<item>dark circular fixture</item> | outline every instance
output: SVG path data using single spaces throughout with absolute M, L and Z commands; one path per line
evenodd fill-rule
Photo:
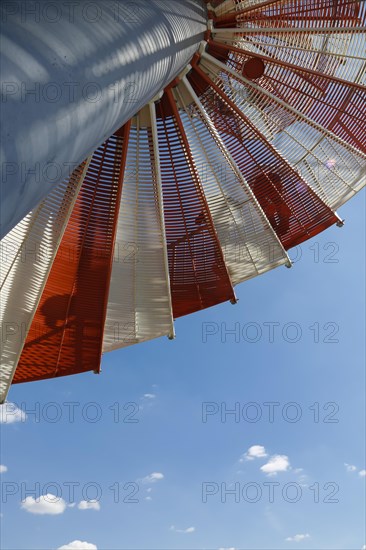
M 250 80 L 254 80 L 259 78 L 264 75 L 265 69 L 265 65 L 261 58 L 256 57 L 252 57 L 245 62 L 243 66 L 242 72 L 243 76 Z

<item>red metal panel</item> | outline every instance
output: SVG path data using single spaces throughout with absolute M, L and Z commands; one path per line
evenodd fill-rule
M 337 215 L 316 195 L 299 175 L 266 139 L 254 125 L 228 97 L 220 86 L 212 81 L 199 67 L 195 67 L 188 77 L 192 85 L 198 93 L 210 84 L 209 88 L 201 97 L 201 101 L 217 127 L 220 131 L 222 139 L 257 198 L 272 226 L 286 250 L 293 247 L 317 234 L 338 221 Z
M 169 88 L 157 106 L 157 116 L 166 230 L 173 312 L 175 318 L 209 307 L 224 301 L 236 299 L 226 267 L 221 249 L 199 179 L 198 175 L 178 112 L 172 92 Z
M 99 371 L 103 336 L 117 219 L 119 208 L 130 124 L 127 124 L 122 132 L 111 137 L 94 153 L 43 293 L 27 338 L 20 361 L 15 374 L 14 383 L 36 380 L 79 373 L 87 371 Z

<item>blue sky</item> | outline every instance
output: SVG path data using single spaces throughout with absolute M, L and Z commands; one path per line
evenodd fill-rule
M 25 409 L 37 409 L 22 421 L 14 422 L 14 414 L 1 427 L 1 461 L 3 467 L 1 548 L 9 550 L 79 548 L 73 541 L 88 541 L 90 549 L 319 549 L 361 549 L 365 542 L 365 394 L 364 351 L 365 275 L 365 196 L 363 192 L 339 211 L 347 224 L 341 229 L 334 227 L 289 254 L 299 259 L 291 270 L 282 267 L 237 287 L 238 305 L 225 304 L 176 321 L 177 339 L 172 343 L 165 338 L 105 355 L 101 376 L 89 374 L 12 387 L 8 400 Z M 32 501 L 33 487 L 37 496 L 46 492 L 63 498 L 56 503 Z M 76 403 L 74 423 L 71 418 L 69 401 Z M 275 403 L 273 422 L 269 417 L 269 403 Z M 75 482 L 74 507 L 68 487 Z M 274 323 L 274 336 L 270 342 L 268 323 Z M 79 504 L 97 497 L 98 504 Z M 224 333 L 237 327 L 239 335 Z M 236 407 L 239 415 L 224 413 Z M 237 491 L 225 496 L 225 489 Z M 52 423 L 55 414 L 62 417 Z M 97 413 L 101 419 L 91 422 Z

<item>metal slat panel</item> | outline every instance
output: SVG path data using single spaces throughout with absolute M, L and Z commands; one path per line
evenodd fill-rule
M 253 23 L 257 26 L 281 26 L 284 24 L 300 28 L 305 31 L 310 27 L 323 26 L 336 27 L 351 26 L 357 23 L 360 9 L 360 1 L 343 0 L 265 0 L 261 2 L 236 2 L 237 6 L 236 11 L 231 10 L 229 4 L 229 13 L 220 13 L 215 20 L 217 27 L 240 26 L 244 26 Z
M 99 372 L 107 300 L 115 234 L 116 214 L 119 204 L 121 185 L 120 177 L 123 140 L 122 135 L 114 135 L 103 144 L 93 155 L 82 186 L 59 249 L 55 259 L 32 324 L 38 330 L 29 332 L 14 378 L 14 383 L 36 380 L 88 371 Z
M 286 103 L 275 95 L 265 90 L 256 83 L 247 79 L 232 69 L 213 59 L 209 54 L 204 54 L 205 60 L 216 63 L 218 67 L 222 70 L 220 84 L 227 94 L 243 113 L 253 121 L 266 138 L 294 167 L 317 194 L 331 209 L 335 210 L 349 199 L 365 185 L 366 177 L 366 155 L 359 150 L 303 114 Z
M 174 318 L 203 309 L 227 300 L 235 300 L 235 296 L 219 242 L 199 178 L 197 168 L 194 164 L 190 149 L 172 92 L 168 88 L 157 107 L 157 116 L 165 218 L 173 310 Z
M 134 344 L 164 335 L 174 336 L 170 291 L 169 274 L 167 269 L 166 248 L 161 192 L 159 161 L 157 157 L 157 145 L 154 141 L 155 120 L 151 121 L 149 113 L 145 113 L 145 124 L 141 124 L 141 115 L 135 118 L 131 127 L 121 201 L 118 218 L 115 252 L 111 280 L 103 345 L 104 352 Z M 155 108 L 152 104 L 153 113 Z
M 366 144 L 364 138 L 366 114 L 366 90 L 364 85 L 366 77 L 366 60 L 353 66 L 352 80 L 348 81 L 340 78 L 337 68 L 342 63 L 339 59 L 329 69 L 329 58 L 323 58 L 320 52 L 315 67 L 307 69 L 290 62 L 272 58 L 263 54 L 259 48 L 248 48 L 242 44 L 238 47 L 211 42 L 207 52 L 218 59 L 228 56 L 227 66 L 232 69 L 240 76 L 245 76 L 245 68 L 248 63 L 262 63 L 264 74 L 255 80 L 260 83 L 261 89 L 280 99 L 327 130 L 331 131 L 347 143 L 366 153 Z M 256 103 L 256 93 L 248 93 L 246 85 L 243 91 L 247 91 L 247 100 Z M 282 116 L 282 122 L 285 126 L 289 119 Z M 277 117 L 281 114 L 278 108 Z M 364 49 L 366 46 L 366 40 L 364 40 Z
M 182 119 L 187 135 L 190 141 L 196 165 L 200 167 L 201 181 L 210 210 L 220 241 L 233 284 L 241 282 L 280 265 L 290 264 L 289 258 L 255 198 L 249 186 L 243 177 L 195 93 L 185 78 L 182 85 L 176 88 L 181 104 L 184 104 L 182 95 L 179 91 L 183 84 L 189 92 L 196 105 L 192 104 L 185 106 L 185 114 Z
M 297 245 L 322 231 L 339 220 L 332 210 L 319 198 L 283 156 L 271 145 L 252 120 L 245 115 L 226 94 L 222 80 L 218 77 L 213 81 L 200 67 L 195 66 L 188 79 L 195 90 L 202 94 L 201 101 L 218 129 L 225 144 L 251 188 L 282 244 L 286 250 Z
M 1 242 L 1 302 L 0 321 L 2 329 L 1 350 L 0 391 L 0 403 L 5 400 L 7 392 L 12 381 L 17 364 L 22 351 L 26 335 L 31 327 L 30 335 L 40 329 L 36 324 L 32 325 L 32 321 L 60 243 L 87 169 L 87 163 L 83 163 L 72 175 L 69 180 L 62 183 L 49 195 L 44 200 L 37 209 L 29 214 L 10 231 Z
M 308 239 L 340 220 L 334 210 L 361 189 L 366 179 L 365 131 L 366 117 L 366 1 L 343 0 L 206 0 L 210 14 L 207 32 L 190 65 L 171 82 L 171 66 L 158 103 L 136 104 L 137 115 L 95 151 L 83 182 L 66 182 L 9 233 L 2 275 L 4 313 L 2 323 L 5 340 L 5 377 L 0 388 L 5 396 L 26 337 L 26 341 L 13 382 L 21 382 L 99 369 L 102 350 L 108 351 L 164 335 L 174 338 L 173 319 L 228 300 L 235 302 L 234 285 L 277 266 L 290 263 L 286 250 Z M 144 63 L 153 54 L 150 45 L 138 59 Z M 177 41 L 182 37 L 178 22 L 175 28 Z M 187 48 L 176 44 L 179 58 Z M 155 51 L 161 69 L 164 55 Z M 77 184 L 80 190 L 76 198 L 71 195 Z M 53 251 L 46 259 L 43 250 Z M 112 112 L 106 111 L 107 123 Z

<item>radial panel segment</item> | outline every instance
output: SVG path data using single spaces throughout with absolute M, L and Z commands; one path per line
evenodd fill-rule
M 160 166 L 158 155 L 158 145 L 154 136 L 155 120 L 151 120 L 149 105 L 132 120 L 120 208 L 118 217 L 116 241 L 103 345 L 103 350 L 107 351 L 144 341 L 163 335 L 174 336 L 170 291 L 169 274 L 166 258 L 167 255 L 161 194 Z M 156 109 L 152 104 L 153 117 Z
M 21 382 L 79 373 L 86 371 L 99 371 L 108 292 L 113 255 L 113 248 L 122 183 L 123 168 L 122 164 L 123 152 L 128 140 L 129 123 L 121 134 L 112 136 L 94 153 L 44 290 L 22 353 L 20 361 L 13 382 Z
M 175 318 L 203 309 L 227 300 L 235 300 L 234 292 L 224 260 L 223 253 L 213 223 L 207 202 L 204 195 L 197 168 L 194 163 L 190 149 L 172 92 L 169 88 L 157 106 L 157 119 L 166 230 L 173 313 Z
M 184 110 L 181 115 L 184 128 L 191 145 L 192 154 L 196 165 L 199 169 L 200 179 L 221 245 L 232 282 L 236 284 L 278 266 L 289 262 L 288 257 L 252 192 L 226 148 L 212 121 L 207 114 L 188 82 L 186 78 L 175 91 Z M 187 99 L 196 100 L 187 106 L 183 99 L 188 92 Z
M 354 83 L 361 69 L 360 84 L 365 83 L 364 68 L 365 28 L 363 31 L 346 28 L 339 28 L 332 32 L 320 32 L 315 29 L 310 29 L 303 33 L 299 30 L 278 28 L 269 32 L 255 31 L 248 29 L 244 32 L 239 29 L 226 30 L 214 29 L 213 34 L 215 41 L 225 45 L 231 45 L 256 55 L 265 55 L 275 63 L 285 63 L 296 66 L 298 70 L 307 71 L 314 71 L 324 76 L 331 76 Z
M 244 26 L 252 24 L 265 27 L 287 26 L 300 28 L 305 31 L 310 27 L 324 26 L 329 27 L 341 27 L 354 26 L 359 21 L 360 7 L 360 0 L 265 0 L 261 1 L 253 0 L 232 0 L 220 6 L 215 21 L 217 27 Z
M 286 250 L 297 245 L 322 231 L 339 220 L 332 210 L 317 196 L 298 173 L 276 149 L 250 119 L 240 110 L 226 93 L 223 82 L 218 76 L 215 83 L 200 67 L 195 66 L 188 78 L 195 91 L 202 94 L 201 101 L 221 135 L 223 141 L 255 195 L 270 223 Z
M 366 154 L 310 118 L 286 103 L 276 95 L 264 89 L 260 84 L 260 80 L 254 82 L 216 60 L 209 54 L 205 53 L 202 66 L 217 82 L 245 116 L 252 120 L 264 136 L 299 173 L 314 191 L 331 209 L 335 210 L 349 199 L 365 185 L 366 175 Z M 212 63 L 221 71 L 218 77 L 212 71 Z
M 83 163 L 79 168 L 75 170 L 70 178 L 61 184 L 43 200 L 37 209 L 30 213 L 9 232 L 1 242 L 1 298 L 0 321 L 2 330 L 1 339 L 0 403 L 5 400 L 7 392 L 12 381 L 17 364 L 23 348 L 25 338 L 29 330 L 50 271 L 51 267 L 81 186 L 87 169 L 87 163 Z
M 213 42 L 209 43 L 208 53 L 218 59 L 228 58 L 227 65 L 238 74 L 258 83 L 263 91 L 284 101 L 289 107 L 293 107 L 302 114 L 351 145 L 357 148 L 361 151 L 366 152 L 365 131 L 366 109 L 366 90 L 365 86 L 366 68 L 366 60 L 353 64 L 354 73 L 347 76 L 353 80 L 345 80 L 340 77 L 335 63 L 330 67 L 331 58 L 326 58 L 320 62 L 318 58 L 315 68 L 304 68 L 296 62 L 291 62 L 271 57 L 252 45 L 240 43 L 239 47 Z M 255 63 L 262 67 L 262 71 L 252 77 L 247 75 L 247 67 Z M 255 94 L 247 94 L 247 100 L 255 102 Z M 288 124 L 288 118 L 282 116 L 282 125 Z M 341 59 L 337 59 L 338 65 L 341 65 Z M 366 44 L 364 39 L 364 50 Z

